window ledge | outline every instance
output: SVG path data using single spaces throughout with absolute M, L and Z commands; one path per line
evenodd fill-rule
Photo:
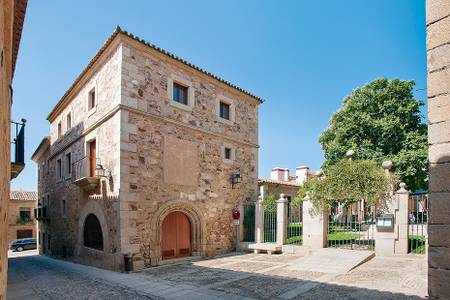
M 97 105 L 95 105 L 95 106 L 90 109 L 89 109 L 87 113 L 88 117 L 92 116 L 96 111 L 97 109 Z
M 233 159 L 229 159 L 223 158 L 223 162 L 227 164 L 233 164 L 234 162 L 234 160 Z
M 225 124 L 233 126 L 235 123 L 234 121 L 223 118 L 219 116 L 218 117 L 218 121 Z
M 176 101 L 170 99 L 169 102 L 170 100 L 170 105 L 187 111 L 192 111 L 192 107 L 191 106 L 176 102 Z

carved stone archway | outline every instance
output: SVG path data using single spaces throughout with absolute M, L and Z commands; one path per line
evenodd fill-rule
M 198 210 L 192 203 L 184 201 L 170 201 L 161 206 L 155 213 L 151 221 L 151 224 L 153 241 L 150 246 L 151 258 L 151 265 L 155 266 L 159 264 L 161 260 L 161 248 L 162 228 L 162 224 L 166 216 L 172 212 L 179 211 L 185 214 L 188 218 L 191 224 L 191 240 L 192 256 L 201 256 L 204 254 L 205 244 L 204 237 L 205 239 L 205 233 L 204 228 L 205 224 L 201 214 Z
M 106 252 L 110 252 L 109 234 L 106 216 L 104 212 L 102 207 L 96 201 L 92 200 L 85 204 L 81 211 L 78 222 L 78 243 L 79 247 L 84 247 L 83 244 L 84 235 L 83 237 L 85 221 L 88 215 L 92 214 L 96 216 L 100 224 L 102 232 L 103 240 L 103 249 L 102 251 Z M 94 251 L 99 251 L 98 249 Z

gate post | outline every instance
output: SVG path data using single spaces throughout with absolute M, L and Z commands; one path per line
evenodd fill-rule
M 303 225 L 303 245 L 311 249 L 318 249 L 326 247 L 327 243 L 328 221 L 328 211 L 325 209 L 321 209 L 316 213 L 311 211 L 313 207 L 309 193 L 307 193 L 302 203 Z
M 280 193 L 280 198 L 276 201 L 277 205 L 277 227 L 276 238 L 276 242 L 279 246 L 284 244 L 286 240 L 287 226 L 287 207 L 288 201 L 283 193 Z
M 400 189 L 396 193 L 396 203 L 395 220 L 395 224 L 397 231 L 397 237 L 395 243 L 395 254 L 408 254 L 408 246 L 409 224 L 408 206 L 409 200 L 409 191 L 405 188 L 406 186 L 404 182 L 400 183 Z
M 261 243 L 263 242 L 264 218 L 263 199 L 261 195 L 259 195 L 255 205 L 255 242 L 257 243 Z

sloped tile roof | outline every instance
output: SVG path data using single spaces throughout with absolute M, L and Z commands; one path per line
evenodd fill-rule
M 34 191 L 15 190 L 11 190 L 10 193 L 10 199 L 13 200 L 22 200 L 33 201 L 37 201 L 38 197 L 38 193 Z
M 186 65 L 211 77 L 241 92 L 255 99 L 261 103 L 265 102 L 262 98 L 258 97 L 247 91 L 217 76 L 187 61 L 173 54 L 130 33 L 125 30 L 121 29 L 118 25 L 115 30 L 109 37 L 104 44 L 88 64 L 82 71 L 49 114 L 47 120 L 51 121 L 54 115 L 58 109 L 62 106 L 65 99 L 76 86 L 78 83 L 93 65 L 101 56 L 105 51 L 108 47 L 119 34 L 122 34 L 161 53 Z

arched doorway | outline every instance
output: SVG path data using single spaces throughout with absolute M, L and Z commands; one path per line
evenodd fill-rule
M 168 214 L 164 219 L 162 225 L 161 248 L 162 259 L 170 259 L 180 257 L 191 256 L 191 225 L 188 217 L 183 213 L 179 211 L 175 211 Z
M 83 235 L 83 246 L 99 250 L 103 250 L 104 249 L 103 244 L 103 235 L 101 226 L 99 221 L 97 217 L 93 214 L 89 214 L 86 219 L 84 224 Z

